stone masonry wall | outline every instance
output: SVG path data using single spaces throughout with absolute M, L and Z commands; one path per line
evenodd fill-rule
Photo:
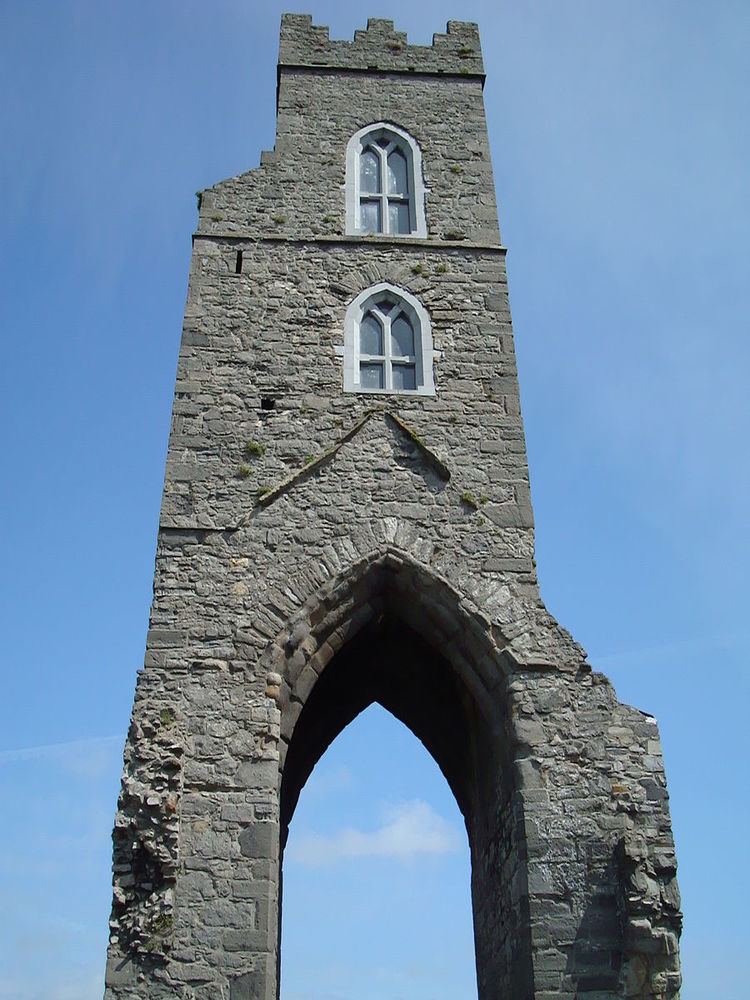
M 446 77 L 425 72 L 390 74 L 383 70 L 366 72 L 342 71 L 298 63 L 288 68 L 280 66 L 276 147 L 262 154 L 260 167 L 219 184 L 202 194 L 199 233 L 338 238 L 344 233 L 344 202 L 345 152 L 348 139 L 363 126 L 383 120 L 402 125 L 419 142 L 423 155 L 428 228 L 431 242 L 498 244 L 499 239 L 492 170 L 482 95 L 482 76 L 475 73 Z M 446 60 L 440 49 L 409 46 L 412 62 L 427 67 L 432 59 Z M 366 62 L 390 51 L 377 33 Z M 365 49 L 364 44 L 334 42 L 335 54 L 344 51 Z M 473 34 L 471 44 L 479 52 L 478 36 Z M 467 68 L 465 59 L 457 56 L 461 71 Z M 446 73 L 456 69 L 448 60 Z M 361 245 L 361 237 L 351 239 Z
M 543 607 L 536 580 L 531 504 L 506 281 L 482 99 L 482 65 L 476 26 L 452 22 L 431 46 L 410 46 L 388 21 L 373 21 L 350 42 L 333 41 L 307 17 L 292 14 L 282 21 L 277 144 L 257 168 L 202 193 L 176 385 L 145 667 L 138 680 L 114 840 L 114 894 L 106 995 L 109 1000 L 276 1000 L 281 863 L 287 816 L 280 811 L 285 762 L 293 753 L 310 769 L 297 735 L 315 711 L 315 686 L 368 628 L 376 649 L 381 629 L 396 630 L 451 670 L 472 747 L 451 748 L 429 682 L 383 694 L 434 749 L 466 815 L 473 858 L 472 888 L 480 1000 L 671 999 L 678 996 L 680 912 L 667 798 L 657 727 L 652 717 L 618 703 L 609 681 L 589 669 L 584 652 Z M 343 393 L 343 320 L 348 305 L 364 288 L 385 280 L 416 295 L 431 317 L 436 350 L 435 397 Z M 346 142 L 357 129 L 379 119 L 392 121 L 413 134 L 423 149 L 428 238 L 344 235 L 344 175 Z

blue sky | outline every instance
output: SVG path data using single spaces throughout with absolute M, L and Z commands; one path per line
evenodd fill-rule
M 621 698 L 657 715 L 665 748 L 685 912 L 683 1000 L 741 1000 L 746 994 L 748 788 L 747 767 L 749 499 L 748 195 L 750 6 L 743 0 L 604 3 L 600 1 L 355 3 L 302 5 L 338 37 L 349 37 L 370 15 L 391 17 L 422 44 L 451 17 L 479 21 L 488 76 L 485 94 L 509 274 L 538 533 L 538 563 L 544 600 L 615 683 Z M 5 448 L 0 499 L 4 525 L 1 610 L 4 619 L 0 743 L 0 1000 L 92 1000 L 100 995 L 110 895 L 110 831 L 136 670 L 142 663 L 170 407 L 197 190 L 257 164 L 260 150 L 272 144 L 279 4 L 232 1 L 6 0 L 0 7 L 0 180 L 3 192 L 0 321 L 7 355 L 0 371 Z M 295 818 L 286 874 L 284 1000 L 447 1000 L 470 995 L 473 972 L 465 834 L 443 779 L 418 743 L 376 708 L 344 732 L 317 768 Z

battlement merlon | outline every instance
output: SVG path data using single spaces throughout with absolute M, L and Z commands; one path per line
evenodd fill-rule
M 393 21 L 370 17 L 365 30 L 356 30 L 353 41 L 330 40 L 328 27 L 314 25 L 310 15 L 283 14 L 281 24 L 279 60 L 279 73 L 286 67 L 332 68 L 411 74 L 459 75 L 485 79 L 478 26 L 473 22 L 449 21 L 445 34 L 434 34 L 431 46 L 409 45 L 406 33 L 395 30 Z

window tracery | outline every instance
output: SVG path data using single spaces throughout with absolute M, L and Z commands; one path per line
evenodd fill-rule
M 427 235 L 424 211 L 424 188 L 421 175 L 421 155 L 418 144 L 408 133 L 398 127 L 380 122 L 361 130 L 350 140 L 347 152 L 347 234 L 413 235 L 423 239 Z
M 344 391 L 399 393 L 434 394 L 433 366 L 434 354 L 429 316 L 420 302 L 404 290 L 386 283 L 382 283 L 361 293 L 348 308 L 345 329 L 344 362 Z

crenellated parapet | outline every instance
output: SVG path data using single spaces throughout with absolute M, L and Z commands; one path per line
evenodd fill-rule
M 478 27 L 472 22 L 449 21 L 445 34 L 435 33 L 431 46 L 409 44 L 406 33 L 395 30 L 393 22 L 387 19 L 369 18 L 366 29 L 355 31 L 353 41 L 331 40 L 328 27 L 314 25 L 310 15 L 286 14 L 282 17 L 279 62 L 280 68 L 286 66 L 381 71 L 391 73 L 447 74 L 484 77 L 484 71 Z

